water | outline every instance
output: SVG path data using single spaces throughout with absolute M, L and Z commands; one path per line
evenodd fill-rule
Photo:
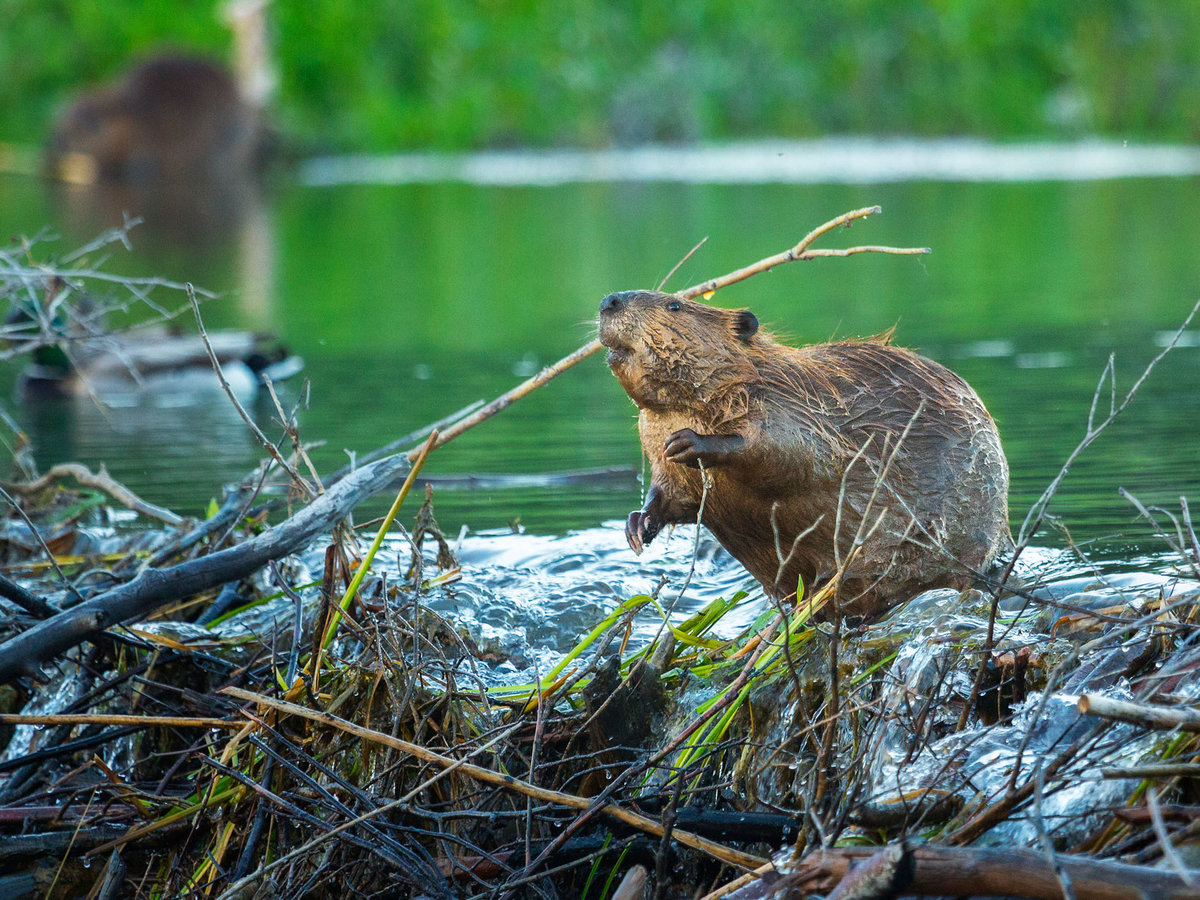
M 936 169 L 911 182 L 855 175 L 859 183 L 713 183 L 701 181 L 569 181 L 540 185 L 449 181 L 322 185 L 284 176 L 229 221 L 201 222 L 184 249 L 153 224 L 134 231 L 135 253 L 113 255 L 110 269 L 190 280 L 225 294 L 204 308 L 208 325 L 274 330 L 304 359 L 312 397 L 299 422 L 318 466 L 326 470 L 480 398 L 489 398 L 591 338 L 598 299 L 611 290 L 652 286 L 702 237 L 709 240 L 669 283 L 678 289 L 788 247 L 813 226 L 850 208 L 880 203 L 885 213 L 825 239 L 824 246 L 872 243 L 931 246 L 927 258 L 859 257 L 784 267 L 719 293 L 714 302 L 751 308 L 766 325 L 798 342 L 871 333 L 897 325 L 896 339 L 948 365 L 972 382 L 999 423 L 1013 474 L 1011 510 L 1017 524 L 1083 435 L 1094 390 L 1109 354 L 1114 354 L 1119 398 L 1200 296 L 1200 195 L 1195 174 L 1098 180 L 979 181 L 1000 157 L 984 157 L 971 181 L 944 181 Z M 1083 543 L 1098 558 L 1128 562 L 1161 546 L 1117 489 L 1177 510 L 1179 495 L 1200 496 L 1200 323 L 1163 362 L 1119 421 L 1078 460 L 1051 509 L 1061 524 L 1038 536 L 1041 544 Z M 84 401 L 25 402 L 13 395 L 14 366 L 2 373 L 5 403 L 33 439 L 42 466 L 69 459 L 100 465 L 149 499 L 195 515 L 227 480 L 250 470 L 261 454 L 235 414 L 217 392 L 102 411 Z M 641 469 L 632 406 L 597 356 L 431 457 L 430 474 L 529 472 L 619 466 Z M 634 475 L 588 487 L 438 492 L 437 515 L 447 533 L 521 525 L 535 534 L 558 535 L 618 519 L 640 503 L 640 485 Z M 31 234 L 49 224 L 64 251 L 86 241 L 119 212 L 28 178 L 0 178 L 0 234 Z M 271 407 L 260 397 L 251 408 L 270 433 Z M 285 385 L 285 403 L 298 400 L 301 383 Z

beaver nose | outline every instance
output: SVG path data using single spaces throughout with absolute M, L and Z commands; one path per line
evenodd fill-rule
M 603 298 L 599 307 L 601 312 L 614 312 L 619 311 L 626 301 L 621 294 L 615 293 L 611 293 Z

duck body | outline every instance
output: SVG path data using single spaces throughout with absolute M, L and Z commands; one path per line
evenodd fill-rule
M 20 377 L 20 390 L 25 397 L 52 397 L 91 396 L 106 402 L 117 400 L 123 405 L 151 395 L 183 395 L 221 388 L 203 340 L 199 335 L 173 334 L 163 327 L 138 332 L 136 336 L 111 335 L 89 339 L 85 346 L 70 350 L 52 344 L 38 349 Z M 264 375 L 277 382 L 302 370 L 303 360 L 288 353 L 278 341 L 267 335 L 241 331 L 217 331 L 207 336 L 229 385 L 239 397 L 253 396 Z

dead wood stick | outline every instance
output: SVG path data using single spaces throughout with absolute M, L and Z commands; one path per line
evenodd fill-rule
M 24 494 L 36 493 L 61 478 L 71 478 L 83 485 L 104 491 L 127 508 L 146 516 L 160 520 L 169 526 L 178 526 L 184 521 L 182 517 L 168 509 L 148 502 L 111 477 L 103 464 L 98 472 L 93 472 L 80 463 L 64 463 L 56 465 L 34 481 L 28 483 L 7 485 L 10 492 Z
M 1136 703 L 1120 700 L 1102 695 L 1093 693 L 1081 695 L 1077 702 L 1078 710 L 1084 714 L 1131 723 L 1148 729 L 1161 730 L 1179 729 L 1190 732 L 1200 732 L 1200 711 L 1183 707 L 1170 707 Z
M 269 562 L 304 548 L 348 514 L 358 503 L 391 484 L 395 478 L 407 471 L 410 463 L 402 456 L 393 455 L 355 471 L 288 519 L 239 545 L 164 569 L 145 569 L 135 578 L 51 617 L 0 645 L 0 684 L 24 675 L 37 676 L 41 664 L 112 626 L 146 616 L 164 606 L 216 586 L 248 576 Z
M 0 573 L 0 596 L 20 607 L 30 614 L 40 619 L 49 618 L 57 613 L 58 609 L 50 604 L 43 598 L 38 596 Z
M 1062 900 L 1062 886 L 1042 853 L 1023 849 L 1003 850 L 965 847 L 923 846 L 912 851 L 915 864 L 913 882 L 902 890 L 903 896 L 1006 896 L 1030 898 L 1034 900 Z M 1186 883 L 1178 874 L 1167 870 L 1060 854 L 1057 859 L 1070 880 L 1077 900 L 1200 900 L 1200 892 Z M 776 874 L 768 885 L 753 884 L 744 897 L 767 898 L 791 889 L 824 894 L 834 889 L 855 865 L 875 855 L 880 848 L 860 847 L 816 850 L 782 871 L 769 864 L 756 871 L 761 875 Z M 703 900 L 737 897 L 750 876 L 744 876 L 733 883 L 740 887 L 731 891 L 726 887 L 705 896 Z
M 205 329 L 193 285 L 187 282 L 185 289 L 196 319 L 199 334 L 204 344 L 212 366 L 225 393 L 243 421 L 260 444 L 289 476 L 294 484 L 308 497 L 314 496 L 316 491 L 283 456 L 279 450 L 265 435 L 246 411 L 231 388 Z
M 847 226 L 855 220 L 881 212 L 881 207 L 873 206 L 848 212 L 826 222 L 811 231 L 794 247 L 727 274 L 679 291 L 678 295 L 689 299 L 704 296 L 785 263 L 828 257 L 848 256 L 866 252 L 909 255 L 930 253 L 930 248 L 897 248 L 874 245 L 830 250 L 810 249 L 811 244 L 823 235 L 840 226 Z M 442 446 L 548 382 L 579 362 L 601 349 L 602 345 L 598 339 L 594 339 L 456 423 L 441 433 L 437 446 Z M 419 447 L 410 450 L 408 456 L 411 463 L 421 451 Z
M 1100 770 L 1101 777 L 1105 779 L 1120 779 L 1131 778 L 1141 780 L 1152 778 L 1180 777 L 1191 778 L 1200 777 L 1200 764 L 1165 764 L 1124 767 L 1105 767 Z M 1116 810 L 1119 815 L 1121 810 Z
M 441 432 L 436 446 L 440 447 L 499 412 L 548 382 L 601 348 L 600 341 L 596 338 L 554 364 L 543 368 L 540 372 L 498 397 Z M 421 447 L 415 447 L 408 452 L 408 459 L 411 463 L 420 455 Z
M 443 755 L 419 745 L 357 725 L 344 719 L 290 702 L 272 698 L 234 687 L 225 687 L 221 693 L 344 731 L 357 737 L 397 749 L 424 761 L 448 768 L 452 766 L 461 772 L 479 781 L 505 788 L 535 799 L 581 810 L 591 809 L 592 801 L 587 798 L 539 787 L 511 776 Z M 734 850 L 689 832 L 676 829 L 671 834 L 678 842 L 703 852 L 721 861 L 742 869 L 753 869 L 764 862 L 761 858 Z M 601 808 L 601 813 L 646 833 L 661 837 L 665 830 L 660 822 L 610 803 Z
M 847 212 L 813 229 L 794 247 L 720 277 L 698 284 L 679 292 L 680 296 L 691 298 L 709 295 L 715 291 L 786 263 L 824 257 L 853 255 L 865 252 L 874 252 L 903 255 L 918 255 L 931 253 L 930 248 L 896 248 L 880 246 L 863 246 L 840 250 L 810 250 L 810 246 L 820 237 L 840 226 L 847 226 L 853 221 L 882 211 L 881 207 L 873 206 Z
M 0 714 L 0 724 L 61 725 L 133 725 L 149 727 L 197 727 L 211 729 L 241 730 L 245 722 L 203 717 L 149 716 L 118 714 L 58 714 L 36 715 L 14 714 Z
M 634 866 L 627 871 L 616 891 L 613 895 L 613 900 L 640 900 L 644 895 L 645 887 L 648 880 L 648 870 L 640 864 Z

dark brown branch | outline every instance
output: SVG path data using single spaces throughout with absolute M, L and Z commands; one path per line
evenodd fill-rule
M 43 622 L 0 645 L 0 683 L 39 674 L 41 664 L 110 627 L 144 617 L 166 605 L 253 573 L 271 561 L 302 549 L 346 516 L 358 503 L 387 486 L 410 466 L 402 455 L 378 461 L 350 475 L 287 520 L 236 546 L 162 570 L 146 569 L 133 580 L 98 595 Z
M 19 606 L 33 616 L 44 619 L 52 616 L 58 611 L 44 599 L 36 595 L 4 576 L 0 574 L 0 596 Z

